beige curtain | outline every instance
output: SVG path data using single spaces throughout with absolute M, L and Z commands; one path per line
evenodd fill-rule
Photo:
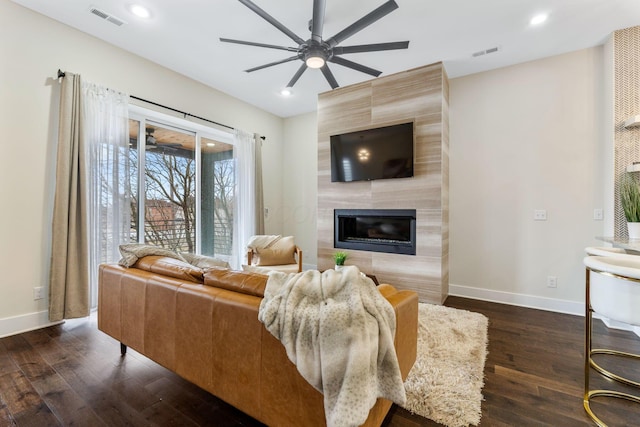
M 254 134 L 255 146 L 255 177 L 254 175 L 255 183 L 254 185 L 255 189 L 255 234 L 260 235 L 265 234 L 264 213 L 264 200 L 263 191 L 262 168 L 262 153 L 261 149 L 262 145 L 262 139 L 259 134 Z
M 52 232 L 52 251 L 49 293 L 49 321 L 57 321 L 67 318 L 83 317 L 89 315 L 89 245 L 88 241 L 89 175 L 89 163 L 88 154 L 82 144 L 81 77 L 67 72 L 61 86 L 56 179 Z

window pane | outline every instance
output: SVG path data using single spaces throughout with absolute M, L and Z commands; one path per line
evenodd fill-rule
M 232 256 L 233 216 L 234 208 L 235 166 L 233 155 L 233 145 L 205 138 L 201 138 L 201 201 L 202 253 L 206 255 L 215 256 L 224 258 Z
M 151 126 L 147 124 L 145 140 L 145 221 L 144 230 L 146 243 L 168 248 L 176 251 L 195 252 L 195 180 L 196 168 L 194 155 L 195 139 L 194 135 L 185 133 L 155 125 Z

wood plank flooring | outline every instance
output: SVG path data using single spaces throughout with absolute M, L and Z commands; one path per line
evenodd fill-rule
M 94 317 L 72 320 L 60 325 L 0 339 L 0 426 L 257 426 L 261 424 L 132 350 L 124 358 L 120 357 L 118 343 L 98 330 Z M 460 298 L 450 297 L 445 305 L 486 314 L 489 319 L 489 351 L 485 369 L 481 426 L 593 426 L 582 408 L 584 319 L 580 317 Z M 640 405 L 611 399 L 604 399 L 592 407 L 612 426 L 640 426 Z M 614 345 L 626 350 L 640 353 L 640 338 L 631 333 L 607 329 L 600 321 L 595 321 L 595 346 Z M 394 405 L 383 425 L 401 427 L 434 426 L 440 425 Z M 640 367 L 616 361 L 616 368 L 640 380 Z M 593 384 L 598 387 L 606 386 L 607 382 L 593 375 Z M 613 388 L 629 391 L 634 390 L 614 384 Z

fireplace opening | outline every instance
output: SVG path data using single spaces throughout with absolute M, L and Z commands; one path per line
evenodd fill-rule
M 334 214 L 334 247 L 338 248 L 401 254 L 416 255 L 416 210 L 404 209 L 335 209 Z

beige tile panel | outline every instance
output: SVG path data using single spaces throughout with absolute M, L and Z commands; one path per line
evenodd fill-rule
M 347 131 L 355 126 L 367 126 L 371 121 L 371 85 L 366 82 L 363 84 L 354 85 L 336 89 L 332 91 L 320 94 L 318 100 L 318 130 L 320 134 L 327 132 L 330 134 L 341 133 Z M 348 114 L 344 113 L 348 110 Z
M 340 208 L 350 209 L 363 208 L 368 208 L 371 202 L 372 182 L 366 181 L 358 181 L 346 183 L 334 183 L 330 182 L 330 174 L 318 182 L 318 200 L 323 202 L 323 207 L 328 207 L 333 209 Z
M 375 202 L 373 206 L 396 206 L 399 208 L 432 209 L 441 209 L 441 179 L 440 174 L 425 174 L 420 172 L 431 167 L 435 168 L 440 166 L 435 164 L 423 165 L 414 166 L 419 175 L 413 178 L 401 179 L 399 183 L 391 182 L 376 181 L 372 182 L 372 196 Z
M 425 209 L 421 210 L 417 210 L 416 247 L 416 256 L 438 257 L 442 256 L 443 252 L 442 229 L 442 211 L 438 209 L 429 210 Z
M 422 109 L 425 105 L 429 105 L 429 96 L 434 96 L 441 97 L 442 87 L 442 63 L 435 64 L 401 72 L 373 80 L 372 79 L 373 93 L 373 100 L 374 108 L 390 104 L 396 104 L 400 105 L 406 100 L 411 100 L 417 103 L 417 109 Z M 441 102 L 437 101 L 434 105 L 438 105 L 438 109 Z
M 442 124 L 439 122 L 416 126 L 415 143 L 414 162 L 418 164 L 428 162 L 440 162 L 442 157 L 441 136 Z
M 441 303 L 441 275 L 442 269 L 440 256 L 435 258 L 405 255 L 373 253 L 372 259 L 373 265 L 372 273 L 366 272 L 375 275 L 380 283 L 388 283 L 393 285 L 400 289 L 412 290 L 418 293 L 420 301 L 435 303 Z
M 339 249 L 348 253 L 348 257 L 345 263 L 347 265 L 354 265 L 358 267 L 361 271 L 367 274 L 372 274 L 373 269 L 372 262 L 372 252 L 354 250 L 346 249 Z

